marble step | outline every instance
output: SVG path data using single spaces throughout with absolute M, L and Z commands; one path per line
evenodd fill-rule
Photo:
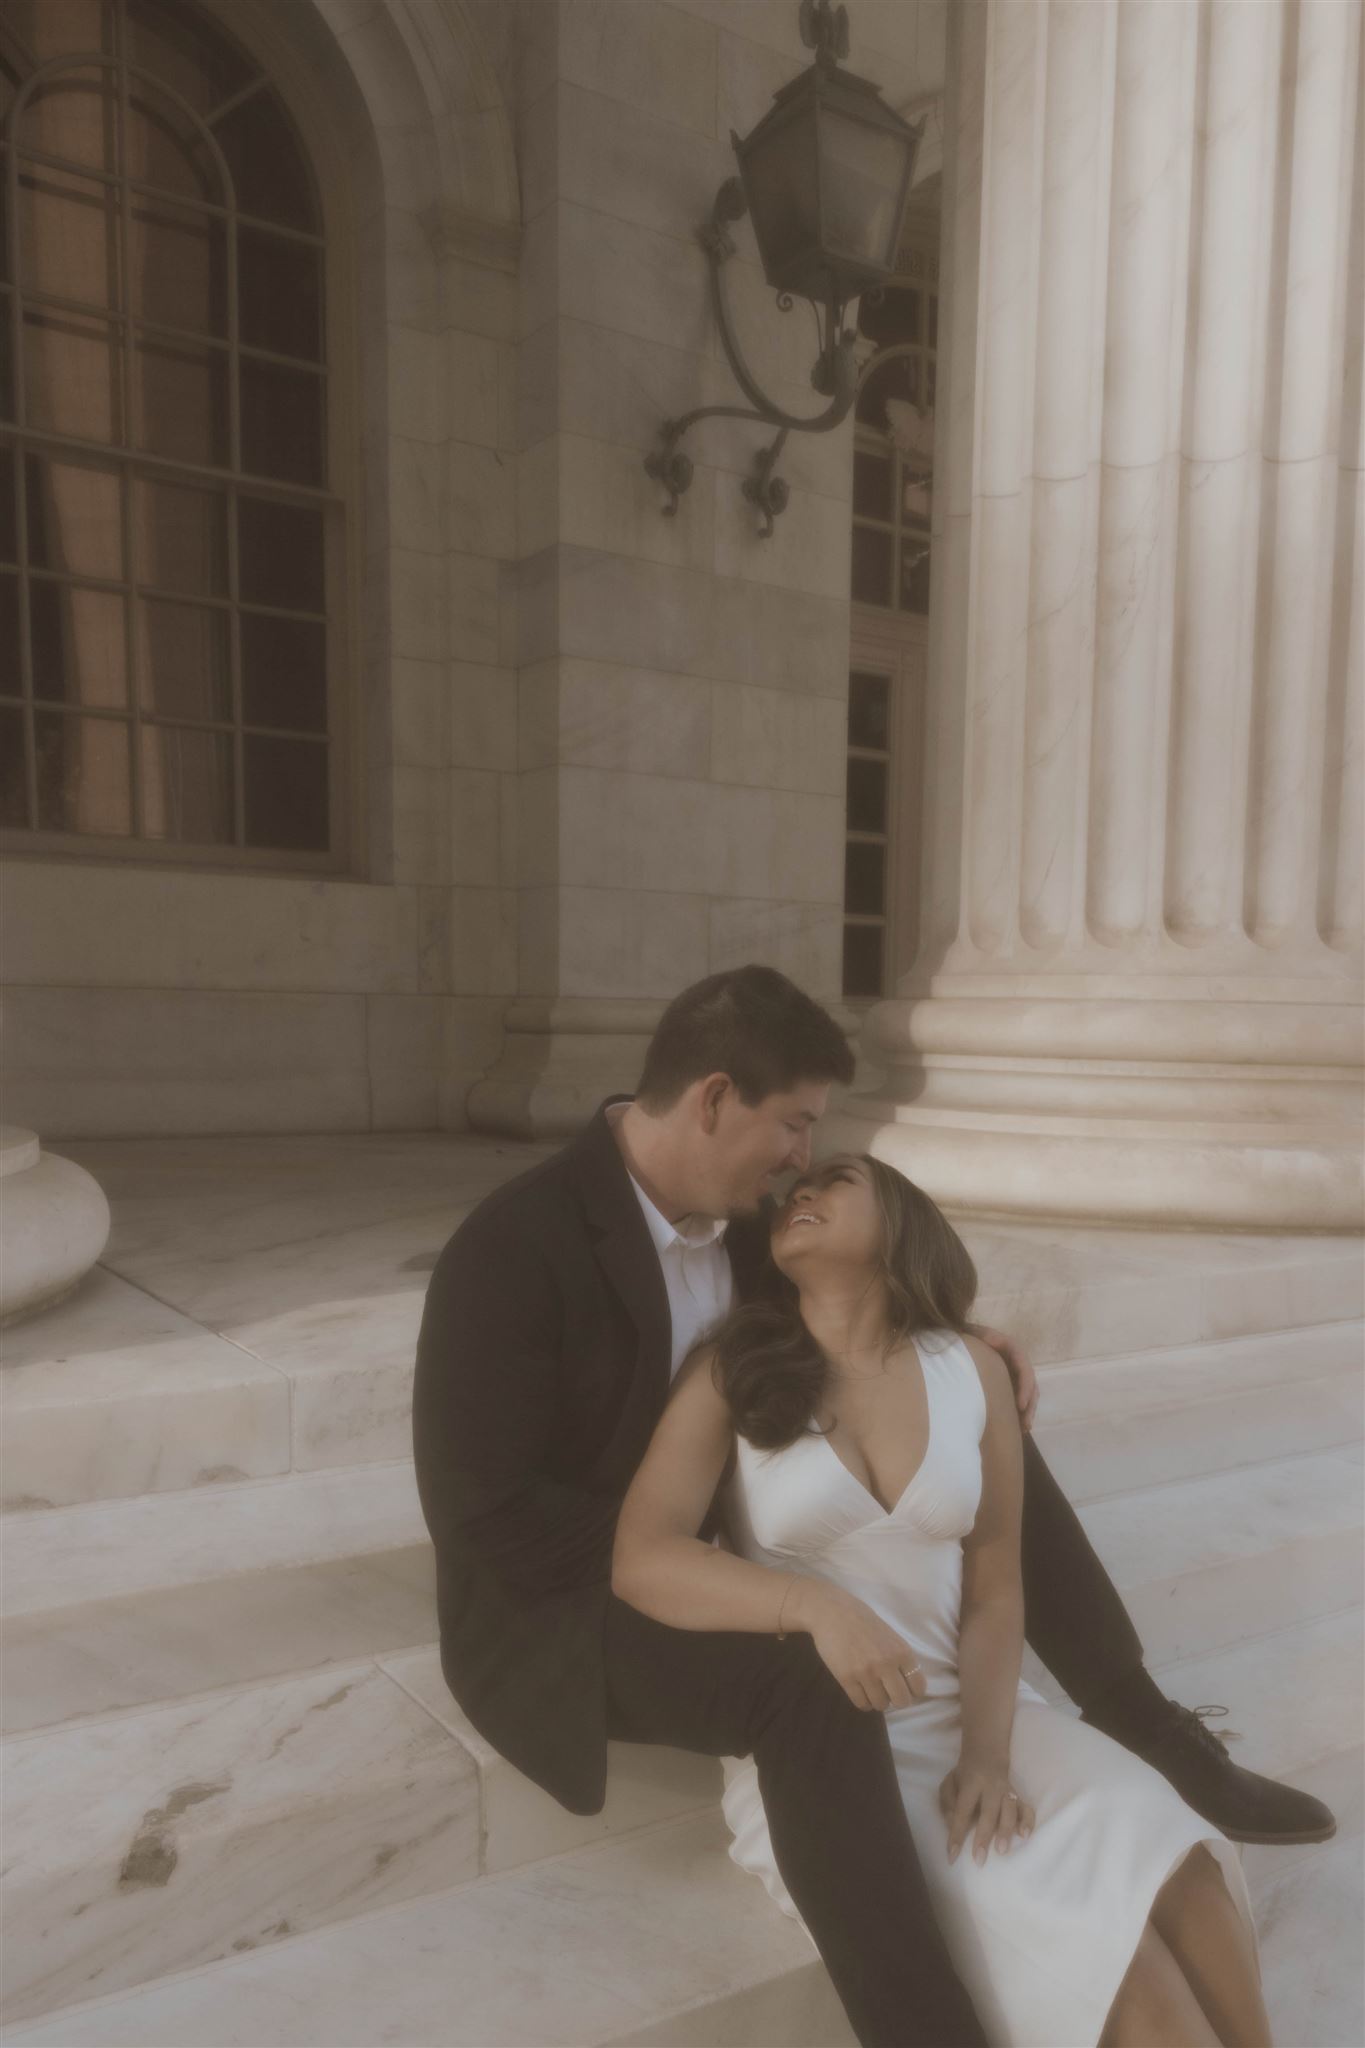
M 1070 1497 L 1076 1501 L 1352 1440 L 1361 1434 L 1360 1325 L 1324 1322 L 1303 1329 L 1045 1369 L 1039 1440 Z M 357 1550 L 382 1550 L 425 1541 L 407 1450 L 392 1460 L 145 1493 L 128 1499 L 90 1499 L 44 1508 L 39 1494 L 0 1521 L 6 1565 L 0 1612 L 43 1612 L 244 1571 L 297 1568 Z M 117 1415 L 95 1409 L 100 1428 L 114 1439 L 159 1425 L 157 1401 L 138 1401 Z M 58 1492 L 52 1468 L 40 1478 L 35 1408 L 20 1489 L 41 1484 Z M 50 1427 L 91 1427 L 77 1398 L 47 1412 Z M 205 1384 L 205 1433 L 210 1434 L 221 1388 L 210 1373 Z M 165 1428 L 173 1439 L 185 1422 L 181 1404 L 168 1400 Z M 239 1441 L 230 1465 L 213 1467 L 220 1482 L 244 1469 Z M 164 1478 L 189 1466 L 148 1458 Z
M 0 1614 L 42 1613 L 259 1570 L 287 1568 L 360 1555 L 374 1555 L 425 1543 L 425 1532 L 410 1460 L 313 1473 L 296 1473 L 238 1484 L 11 1514 L 0 1519 L 0 1545 L 6 1565 L 0 1590 Z
M 1088 1535 L 1119 1589 L 1153 1666 L 1161 1666 L 1361 1603 L 1362 1594 L 1362 1473 L 1359 1447 L 1346 1446 L 1126 1492 L 1084 1504 L 1078 1512 Z
M 107 1988 L 155 1979 L 174 1968 L 358 1912 L 384 1896 L 405 1897 L 448 1885 L 450 1869 L 482 1879 L 714 1804 L 719 1786 L 713 1762 L 662 1750 L 614 1746 L 608 1807 L 600 1817 L 570 1817 L 480 1741 L 447 1693 L 430 1646 L 362 1665 L 79 1725 L 5 1745 L 10 1941 L 24 1941 L 33 1965 L 9 1973 L 8 1995 L 22 2016 Z M 1347 1827 L 1359 1810 L 1360 1612 L 1330 1616 L 1162 1671 L 1163 1688 L 1190 1704 L 1215 1698 L 1230 1706 L 1236 1759 L 1270 1774 L 1310 1780 Z M 281 1883 L 261 1889 L 240 1874 L 286 1845 Z M 432 1862 L 422 1815 L 437 1813 L 439 1854 Z M 307 1732 L 313 1717 L 327 1713 L 320 1750 Z M 423 1796 L 415 1799 L 410 1760 L 415 1740 Z M 82 1817 L 79 1829 L 61 1824 L 68 1800 Z M 354 1692 L 360 1704 L 336 1714 Z
M 1365 1381 L 1360 1373 L 1365 1330 L 1359 1322 L 1327 1324 L 1045 1369 L 1036 1436 L 1050 1467 L 1072 1502 L 1358 1441 L 1365 1433 Z
M 606 2048 L 608 2044 L 745 2042 L 748 2048 L 830 2048 L 852 2041 L 826 1976 L 802 1930 L 776 1909 L 760 1885 L 730 1864 L 720 1815 L 708 1814 L 549 1859 L 522 1870 L 270 1945 L 121 1997 L 110 1998 L 5 2032 L 6 2048 L 186 2048 L 378 2048 L 528 2048 Z
M 598 1816 L 572 1817 L 495 1754 L 466 1721 L 445 1688 L 434 1647 L 79 1722 L 7 1740 L 3 1746 L 3 1872 L 0 1899 L 6 1931 L 5 2015 L 25 2016 L 405 1898 L 717 1805 L 721 1775 L 716 1761 L 650 1746 L 612 1744 L 609 1798 Z
M 153 1980 L 214 1953 L 254 1949 L 305 1928 L 358 1913 L 382 1900 L 445 1889 L 451 1868 L 494 1885 L 500 1872 L 533 1864 L 548 1868 L 604 1830 L 624 1837 L 715 1800 L 715 1769 L 703 1760 L 617 1747 L 608 1813 L 575 1821 L 481 1744 L 446 1694 L 432 1648 L 273 1687 L 254 1687 L 170 1710 L 123 1716 L 6 1745 L 7 1828 L 14 1900 L 5 1913 L 13 1950 L 35 1959 L 8 1987 L 19 2013 L 50 2009 L 114 1985 Z M 1359 1785 L 1359 1757 L 1339 1750 L 1360 1728 L 1360 1612 L 1330 1616 L 1163 1671 L 1163 1688 L 1193 1704 L 1214 1697 L 1230 1705 L 1242 1739 L 1233 1754 L 1254 1768 L 1299 1778 L 1326 1759 Z M 787 1978 L 726 1990 L 721 2005 L 747 2041 L 836 2038 L 790 2032 L 796 2003 L 819 1988 L 804 1977 L 799 1996 Z M 619 2038 L 660 2043 L 721 2039 L 695 2006 Z M 16 2040 L 137 2039 L 78 2030 L 68 2035 L 21 2031 Z M 79 1830 L 64 1826 L 48 1786 L 83 1816 Z M 1285 1852 L 1249 1851 L 1264 1860 L 1267 1880 L 1283 1870 Z M 201 2035 L 197 2019 L 187 2041 L 252 2040 L 251 2034 Z M 365 2032 L 337 2040 L 449 2039 Z M 1313 1785 L 1346 1820 L 1341 1796 L 1320 1779 Z M 66 1864 L 56 1844 L 78 1843 Z
M 1300 1860 L 1280 1866 L 1254 1888 L 1263 1980 L 1276 2040 L 1291 2048 L 1351 2048 L 1365 2040 L 1365 1983 L 1360 1966 L 1361 1927 L 1365 1922 L 1365 1864 L 1359 1839 L 1332 1842 Z
M 846 2048 L 853 2040 L 823 1969 L 804 1936 L 726 1856 L 719 1816 L 703 1816 L 542 1862 L 528 1870 L 411 1902 L 174 1976 L 129 1994 L 103 1998 L 4 2032 L 6 2048 L 314 2048 L 671 2048 L 709 2048 L 742 2041 L 746 2048 Z M 1355 1844 L 1335 1844 L 1267 1882 L 1256 1895 L 1266 1992 L 1277 2039 L 1301 2048 L 1338 2048 L 1361 2039 L 1358 1952 L 1360 1861 Z
M 434 1555 L 426 1542 L 401 1549 L 238 1574 L 11 1617 L 0 1626 L 4 1682 L 0 1703 L 0 1733 L 10 1735 L 343 1663 L 429 1645 L 436 1631 Z
M 1359 1237 L 1275 1236 L 1036 1224 L 1018 1225 L 958 1218 L 981 1281 L 976 1318 L 1015 1335 L 1038 1366 L 1082 1361 L 1360 1318 L 1365 1312 L 1365 1259 Z
M 280 1297 L 275 1314 L 246 1312 L 277 1297 L 257 1273 L 255 1288 L 185 1292 L 185 1274 L 152 1272 L 162 1286 L 173 1282 L 193 1313 L 182 1312 L 137 1283 L 142 1268 L 96 1271 L 74 1299 L 3 1334 L 4 1373 L 0 1386 L 5 1432 L 0 1504 L 7 1509 L 55 1507 L 408 1457 L 413 1360 L 426 1276 L 435 1252 L 399 1257 L 409 1242 L 429 1242 L 437 1222 L 424 1213 L 390 1221 L 381 1232 L 383 1288 L 319 1300 Z M 1262 1341 L 1294 1372 L 1311 1330 L 1359 1312 L 1360 1266 L 1333 1241 L 1317 1246 L 1272 1239 L 1258 1265 L 1247 1267 L 1247 1248 L 1199 1238 L 1196 1264 L 1185 1239 L 1165 1240 L 1141 1259 L 1105 1234 L 1099 1252 L 982 1228 L 983 1317 L 1018 1334 L 1040 1366 L 1103 1359 L 1125 1366 L 1135 1346 L 1177 1345 L 1172 1361 L 1243 1341 L 1250 1365 Z M 1032 1293 L 1013 1284 L 1021 1264 L 1037 1278 Z M 1110 1260 L 1100 1285 L 1091 1269 L 1105 1255 Z M 1323 1352 L 1341 1349 L 1340 1325 Z
M 478 1875 L 479 1775 L 470 1754 L 386 1674 L 367 1663 L 7 1741 L 4 1748 L 5 2017 L 27 2016 L 103 1991 L 120 1988 L 384 1903 Z

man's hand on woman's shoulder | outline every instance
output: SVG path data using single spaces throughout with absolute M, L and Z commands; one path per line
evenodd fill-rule
M 1038 1405 L 1040 1392 L 1035 1372 L 1024 1352 L 1014 1340 L 1001 1331 L 977 1324 L 969 1325 L 970 1333 L 999 1355 L 1008 1369 L 1013 1386 L 1022 1430 L 1026 1433 L 1031 1432 Z

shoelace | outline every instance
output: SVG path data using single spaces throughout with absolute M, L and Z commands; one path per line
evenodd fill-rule
M 1231 1730 L 1216 1732 L 1207 1726 L 1208 1720 L 1227 1717 L 1229 1711 L 1226 1706 L 1219 1704 L 1204 1704 L 1191 1709 L 1172 1703 L 1175 1712 L 1194 1735 L 1215 1754 L 1226 1755 L 1227 1742 L 1240 1740 L 1239 1733 Z

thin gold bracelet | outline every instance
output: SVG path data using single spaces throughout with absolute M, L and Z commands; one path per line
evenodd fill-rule
M 786 1641 L 786 1635 L 782 1627 L 783 1616 L 788 1599 L 797 1582 L 797 1575 L 788 1575 L 788 1582 L 780 1603 L 778 1612 L 776 1637 L 778 1641 Z

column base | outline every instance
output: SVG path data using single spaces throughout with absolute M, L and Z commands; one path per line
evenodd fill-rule
M 0 1136 L 0 1323 L 6 1323 L 55 1303 L 73 1290 L 99 1260 L 108 1238 L 111 1217 L 105 1195 L 91 1175 L 72 1161 L 42 1152 L 35 1133 L 15 1127 L 1 1127 Z
M 903 1170 L 949 1209 L 985 1215 L 1267 1230 L 1359 1230 L 1363 1212 L 1359 1011 L 1351 1002 L 1202 999 L 1196 996 L 1045 998 L 1025 991 L 989 996 L 939 995 L 880 1004 L 868 1020 L 865 1047 L 886 1073 L 880 1090 L 847 1099 L 831 1118 L 821 1143 L 872 1152 Z

